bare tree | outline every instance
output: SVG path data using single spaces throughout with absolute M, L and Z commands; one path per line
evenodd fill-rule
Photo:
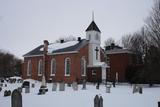
M 104 41 L 105 46 L 108 46 L 112 44 L 115 44 L 115 40 L 112 38 L 108 38 L 108 39 Z

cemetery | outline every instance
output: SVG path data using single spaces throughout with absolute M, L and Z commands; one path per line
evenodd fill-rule
M 34 80 L 30 79 L 26 79 L 23 83 L 18 82 L 12 83 L 6 81 L 5 80 L 3 84 L 7 84 L 7 88 L 5 85 L 1 86 L 0 97 L 0 107 L 51 107 L 55 106 L 56 107 L 158 107 L 158 106 L 160 99 L 160 86 L 155 84 L 152 88 L 151 86 L 150 88 L 148 84 L 133 84 L 133 85 L 125 83 L 117 83 L 113 85 L 111 84 L 113 83 L 107 83 L 107 85 L 100 83 L 95 84 L 83 81 L 82 85 L 77 83 L 78 82 L 74 82 L 71 84 L 67 84 L 63 82 L 57 83 L 59 82 L 49 83 L 45 83 L 46 85 L 44 89 L 44 85 L 42 89 L 42 86 L 44 83 Z

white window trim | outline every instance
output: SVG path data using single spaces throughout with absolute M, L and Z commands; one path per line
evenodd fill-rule
M 66 59 L 65 57 L 65 76 L 70 76 L 71 70 L 71 60 L 68 56 Z M 66 63 L 69 58 L 70 64 L 70 70 L 69 74 L 66 74 L 66 71 L 67 63 Z
M 42 64 L 42 71 L 43 73 L 43 62 L 41 58 L 38 62 L 38 76 L 42 76 L 42 73 L 40 75 L 40 64 L 41 66 L 40 61 Z
M 30 70 L 30 65 L 32 70 L 31 60 L 28 60 L 27 65 L 27 76 L 31 76 L 31 72 L 28 70 Z M 30 74 L 28 73 L 30 72 Z
M 52 74 L 52 71 L 53 67 L 52 69 L 53 60 L 54 60 L 56 64 L 56 60 L 53 58 L 51 61 L 51 67 L 50 76 L 56 76 L 54 75 L 56 74 Z M 55 73 L 56 73 L 56 67 L 55 69 Z
M 84 76 L 86 76 L 86 61 L 84 57 L 83 58 L 82 56 L 81 61 L 83 60 L 84 62 L 84 66 L 83 64 L 84 70 L 84 75 L 81 70 L 81 75 Z M 82 66 L 82 65 L 81 64 L 81 66 Z
M 96 75 L 96 71 L 94 70 L 92 70 L 92 75 L 96 76 L 94 75 Z

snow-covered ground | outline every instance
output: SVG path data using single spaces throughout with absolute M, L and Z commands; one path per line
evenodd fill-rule
M 157 102 L 160 101 L 160 87 L 154 87 L 150 88 L 145 86 L 144 88 L 143 86 L 143 94 L 132 94 L 132 87 L 128 85 L 118 85 L 117 84 L 115 88 L 111 87 L 111 93 L 106 93 L 104 85 L 100 85 L 100 90 L 97 90 L 95 86 L 91 84 L 87 86 L 87 90 L 81 90 L 82 86 L 83 85 L 78 85 L 78 91 L 73 91 L 72 87 L 65 87 L 65 91 L 58 91 L 59 87 L 58 87 L 57 91 L 52 91 L 52 84 L 47 84 L 49 91 L 44 95 L 37 95 L 40 86 L 40 82 L 31 81 L 30 79 L 30 81 L 35 83 L 35 88 L 31 88 L 31 92 L 27 94 L 24 93 L 24 88 L 22 94 L 23 107 L 94 107 L 94 102 L 93 102 L 95 95 L 99 95 L 103 97 L 103 106 L 106 107 L 158 107 L 158 106 Z M 3 87 L 3 89 L 0 93 L 0 107 L 11 107 L 11 97 L 3 97 L 4 90 L 13 90 L 18 87 L 21 86 L 21 83 L 11 84 L 7 83 L 8 87 Z

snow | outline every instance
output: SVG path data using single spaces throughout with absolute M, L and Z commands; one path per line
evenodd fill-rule
M 52 51 L 53 51 L 65 48 L 76 45 L 78 42 L 79 41 L 67 41 L 69 42 L 59 43 L 53 43 L 48 46 L 48 53 L 52 53 Z M 43 51 L 43 48 L 41 48 L 40 51 Z
M 105 93 L 105 87 L 104 85 L 100 85 L 100 90 L 97 90 L 95 86 L 92 84 L 87 84 L 87 90 L 81 90 L 82 86 L 83 85 L 79 85 L 79 90 L 77 91 L 73 91 L 72 87 L 67 87 L 67 84 L 65 91 L 58 91 L 59 87 L 58 87 L 57 91 L 52 92 L 52 84 L 50 83 L 47 84 L 49 91 L 44 95 L 37 95 L 41 83 L 30 79 L 27 79 L 27 81 L 31 81 L 31 83 L 35 83 L 35 88 L 31 88 L 31 93 L 25 94 L 23 88 L 22 97 L 23 103 L 23 107 L 71 107 L 94 107 L 94 103 L 93 102 L 95 95 L 99 94 L 98 95 L 103 97 L 103 106 L 106 107 L 158 107 L 158 106 L 157 102 L 160 101 L 160 87 L 154 87 L 150 88 L 146 86 L 143 86 L 143 94 L 132 94 L 132 87 L 129 85 L 116 85 L 116 88 L 112 87 L 111 89 L 111 93 Z M 18 87 L 22 85 L 19 83 L 12 84 L 8 83 L 8 87 L 3 87 L 3 89 L 0 93 L 0 107 L 11 107 L 11 97 L 3 97 L 3 94 L 4 90 L 13 90 Z

